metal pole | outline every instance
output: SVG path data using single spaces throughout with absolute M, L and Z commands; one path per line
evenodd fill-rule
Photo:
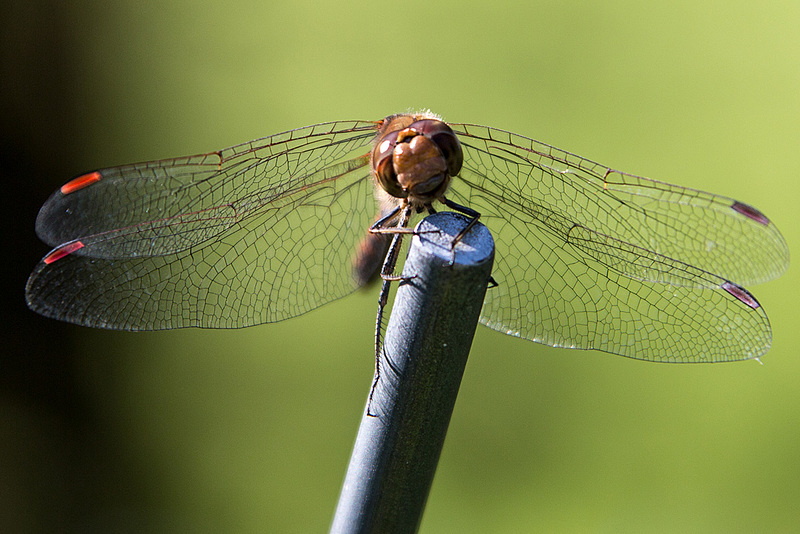
M 471 220 L 458 213 L 440 212 L 427 217 L 417 227 L 403 271 L 403 277 L 413 277 L 399 285 L 384 341 L 378 380 L 371 397 L 363 416 L 331 529 L 332 533 L 412 533 L 418 529 L 453 409 L 490 276 L 494 254 L 494 241 L 485 226 L 477 223 L 452 251 L 453 239 Z

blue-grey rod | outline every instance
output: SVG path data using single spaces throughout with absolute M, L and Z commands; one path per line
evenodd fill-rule
M 402 273 L 405 280 L 399 284 L 384 340 L 375 383 L 363 415 L 331 529 L 336 534 L 367 533 L 412 533 L 418 530 L 452 413 L 490 277 L 494 255 L 494 241 L 487 228 L 478 222 L 452 249 L 454 238 L 471 220 L 459 213 L 439 212 L 427 217 L 417 226 Z

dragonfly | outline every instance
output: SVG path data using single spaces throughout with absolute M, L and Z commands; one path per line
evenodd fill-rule
M 758 359 L 770 349 L 772 335 L 767 313 L 746 286 L 777 278 L 787 270 L 790 259 L 786 242 L 773 222 L 755 207 L 731 198 L 629 174 L 532 139 L 493 127 L 447 122 L 429 111 L 395 114 L 376 121 L 325 122 L 203 154 L 99 169 L 76 177 L 54 192 L 42 207 L 36 221 L 36 234 L 53 249 L 37 264 L 26 285 L 27 306 L 44 316 L 91 327 L 136 331 L 190 327 L 237 328 L 289 319 L 345 296 L 379 276 L 383 278 L 376 333 L 376 353 L 379 347 L 381 315 L 402 236 L 412 232 L 408 222 L 419 214 L 449 207 L 485 224 L 493 234 L 496 249 L 492 288 L 487 291 L 479 321 L 496 331 L 552 346 L 598 350 L 640 360 L 682 363 Z

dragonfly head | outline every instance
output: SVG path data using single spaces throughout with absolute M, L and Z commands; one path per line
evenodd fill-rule
M 378 183 L 387 193 L 397 198 L 408 198 L 411 203 L 420 204 L 428 204 L 445 193 L 453 176 L 460 171 L 463 160 L 462 148 L 456 135 L 448 125 L 439 120 L 430 119 L 414 120 L 418 117 L 410 115 L 400 115 L 386 123 L 372 153 L 372 169 Z

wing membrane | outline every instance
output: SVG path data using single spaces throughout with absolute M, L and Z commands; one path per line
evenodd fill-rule
M 788 264 L 788 252 L 782 236 L 767 219 L 765 224 L 734 209 L 734 200 L 620 173 L 582 158 L 523 137 L 485 126 L 451 125 L 460 136 L 464 152 L 464 165 L 448 196 L 478 211 L 494 235 L 497 250 L 493 275 L 499 286 L 488 291 L 480 321 L 492 328 L 549 345 L 602 350 L 634 358 L 656 361 L 724 361 L 759 357 L 767 351 L 772 340 L 769 322 L 759 303 L 740 298 L 728 280 L 760 281 L 780 275 Z
M 102 177 L 90 185 L 67 194 L 57 190 L 40 210 L 36 225 L 37 233 L 43 241 L 54 247 L 79 238 L 85 245 L 80 254 L 109 259 L 174 253 L 218 235 L 265 206 L 290 199 L 295 192 L 316 183 L 335 178 L 337 171 L 328 167 L 356 149 L 364 151 L 375 135 L 376 124 L 368 122 L 320 124 L 267 137 L 211 153 L 128 165 L 95 171 Z
M 767 218 L 747 217 L 737 206 L 747 206 L 730 198 L 623 173 L 537 141 L 504 131 L 477 125 L 451 124 L 465 146 L 465 164 L 473 180 L 470 186 L 497 201 L 510 204 L 518 211 L 542 219 L 553 213 L 567 220 L 624 242 L 692 265 L 743 285 L 765 282 L 783 274 L 788 267 L 788 248 L 778 229 Z
M 67 195 L 57 192 L 42 209 L 36 228 L 45 241 L 57 245 L 78 240 L 85 246 L 49 264 L 41 262 L 30 277 L 26 291 L 30 308 L 47 316 L 90 326 L 132 330 L 150 330 L 184 327 L 240 327 L 294 317 L 351 292 L 356 287 L 351 274 L 351 255 L 377 210 L 368 167 L 367 149 L 375 135 L 376 123 L 329 123 L 292 131 L 206 155 L 126 166 L 100 171 L 103 179 Z

